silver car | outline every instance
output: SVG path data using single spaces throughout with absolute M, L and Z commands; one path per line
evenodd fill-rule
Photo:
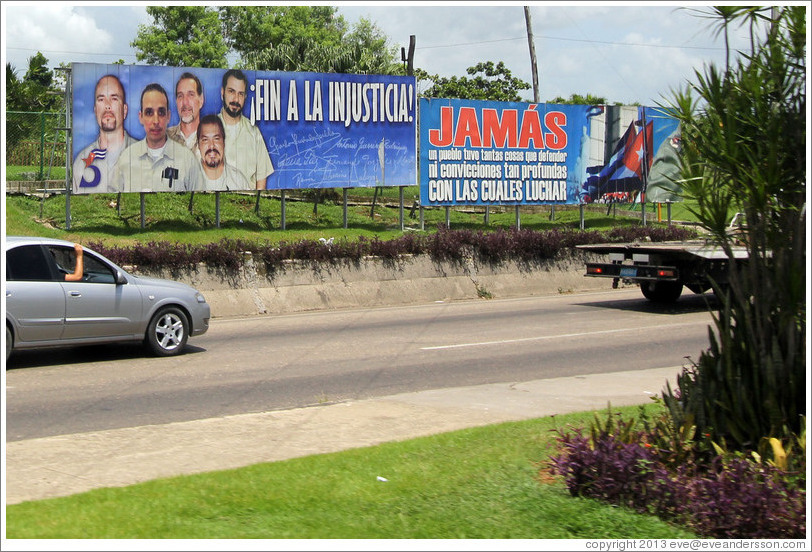
M 181 352 L 190 336 L 201 335 L 209 329 L 210 307 L 201 293 L 186 284 L 167 280 L 134 276 L 94 251 L 83 247 L 83 272 L 76 271 L 76 253 L 72 242 L 44 238 L 8 236 L 5 243 L 6 299 L 6 359 L 14 350 L 141 340 L 156 356 L 171 356 Z M 72 272 L 77 279 L 70 282 Z

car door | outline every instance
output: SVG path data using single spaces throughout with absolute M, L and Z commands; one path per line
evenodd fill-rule
M 11 247 L 6 251 L 6 308 L 8 313 L 16 322 L 16 339 L 18 343 L 53 341 L 59 340 L 63 334 L 66 303 L 64 292 L 43 247 L 37 244 Z
M 129 283 L 116 284 L 115 268 L 90 253 L 84 252 L 84 268 L 82 280 L 73 282 L 63 281 L 61 285 L 64 291 L 65 303 L 65 325 L 62 337 L 62 341 L 79 340 L 100 340 L 132 336 L 140 332 L 140 321 L 142 313 L 141 295 L 137 286 Z M 49 248 L 60 266 L 72 270 L 74 252 L 70 248 L 55 246 Z

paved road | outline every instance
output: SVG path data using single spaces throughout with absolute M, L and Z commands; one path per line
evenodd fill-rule
M 614 406 L 644 404 L 663 389 L 667 380 L 673 383 L 680 367 L 651 369 L 431 390 L 330 405 L 82 433 L 10 442 L 6 448 L 6 504 L 73 494 L 97 488 L 124 486 L 159 478 L 225 469 L 368 446 L 478 426 L 568 413 L 604 409 L 609 402 Z M 370 477 L 389 475 L 385 473 L 371 473 Z
M 20 354 L 12 358 L 7 369 L 7 442 L 37 438 L 275 411 L 431 390 L 681 366 L 688 355 L 695 359 L 707 343 L 707 327 L 711 320 L 702 297 L 686 295 L 674 306 L 663 309 L 646 302 L 636 289 L 516 299 L 443 303 L 407 307 L 366 309 L 214 320 L 208 334 L 191 340 L 188 353 L 175 358 L 157 359 L 143 356 L 139 347 L 109 346 Z

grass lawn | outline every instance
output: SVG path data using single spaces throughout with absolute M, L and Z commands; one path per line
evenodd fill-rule
M 66 170 L 64 166 L 56 166 L 50 167 L 47 161 L 42 167 L 38 165 L 33 166 L 29 165 L 6 165 L 6 178 L 9 180 L 36 180 L 42 178 L 48 180 L 60 180 L 64 182 L 65 178 Z
M 8 539 L 575 539 L 694 538 L 690 531 L 664 523 L 660 519 L 591 500 L 571 497 L 560 479 L 549 476 L 541 466 L 555 450 L 554 429 L 588 425 L 594 414 L 587 412 L 474 428 L 405 441 L 218 472 L 156 480 L 122 488 L 101 489 L 65 497 L 7 506 L 6 530 Z M 625 414 L 636 414 L 638 406 L 612 409 Z
M 70 200 L 71 228 L 66 228 L 66 197 L 62 194 L 41 198 L 32 195 L 14 194 L 6 196 L 6 235 L 40 235 L 82 242 L 93 241 L 126 245 L 138 242 L 165 241 L 188 243 L 212 243 L 224 238 L 268 241 L 272 243 L 334 237 L 353 240 L 361 236 L 386 240 L 401 235 L 398 188 L 385 188 L 375 199 L 376 205 L 372 211 L 373 189 L 353 190 L 348 200 L 347 225 L 345 229 L 341 191 L 325 190 L 322 202 L 315 206 L 312 198 L 288 193 L 285 204 L 285 230 L 281 230 L 282 212 L 279 191 L 263 192 L 257 205 L 257 193 L 220 193 L 220 227 L 217 227 L 215 193 L 145 194 L 144 227 L 142 227 L 140 194 L 122 194 L 119 206 L 117 194 L 71 195 Z M 514 207 L 491 207 L 486 221 L 485 209 L 449 209 L 448 217 L 451 229 L 489 230 L 515 227 L 516 213 Z M 519 219 L 522 229 L 580 228 L 580 214 L 578 205 L 558 205 L 553 214 L 550 206 L 521 207 Z M 633 212 L 627 204 L 609 212 L 607 205 L 590 205 L 585 208 L 584 221 L 586 230 L 606 230 L 619 225 L 641 225 L 640 206 Z M 409 216 L 418 188 L 405 188 L 403 216 L 405 231 L 420 231 L 419 209 Z M 425 208 L 423 212 L 424 231 L 433 231 L 446 223 L 446 208 Z M 658 224 L 656 211 L 650 205 L 647 210 L 647 223 Z M 680 220 L 673 211 L 671 220 Z

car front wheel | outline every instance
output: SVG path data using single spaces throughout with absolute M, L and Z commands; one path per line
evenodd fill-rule
M 11 354 L 13 347 L 13 335 L 7 323 L 6 328 L 6 360 L 8 360 Z
M 189 320 L 182 310 L 176 307 L 165 307 L 157 312 L 148 325 L 146 337 L 146 342 L 152 352 L 158 356 L 171 356 L 180 353 L 187 341 L 189 333 Z

